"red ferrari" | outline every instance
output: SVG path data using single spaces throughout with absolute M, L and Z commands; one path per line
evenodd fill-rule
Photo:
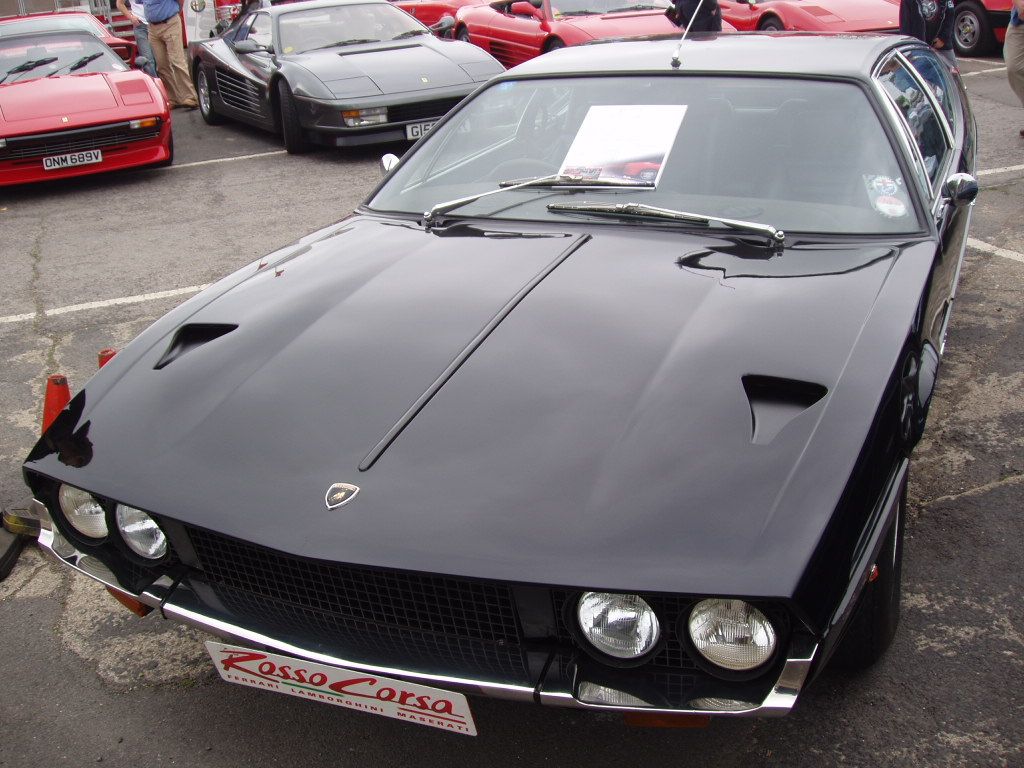
M 393 3 L 403 10 L 412 15 L 428 27 L 432 26 L 446 16 L 455 17 L 459 8 L 469 5 L 478 5 L 486 0 L 397 0 Z
M 899 30 L 899 0 L 802 0 L 765 0 L 761 2 L 733 0 L 719 0 L 724 20 L 740 31 L 757 30 L 794 30 L 820 32 L 894 32 Z
M 77 31 L 0 35 L 0 186 L 77 176 L 139 166 L 171 164 L 173 153 L 169 104 L 160 84 L 142 71 L 131 69 L 94 35 Z
M 599 39 L 664 34 L 679 34 L 680 30 L 664 14 L 670 3 L 666 0 L 501 0 L 488 4 L 463 6 L 456 14 L 455 37 L 473 43 L 487 51 L 506 67 L 511 67 L 553 49 L 580 44 Z
M 59 31 L 84 31 L 96 36 L 128 63 L 133 65 L 137 50 L 137 44 L 133 41 L 113 35 L 102 22 L 90 13 L 81 12 L 36 13 L 30 16 L 11 17 L 0 19 L 0 38 L 8 36 L 36 32 Z

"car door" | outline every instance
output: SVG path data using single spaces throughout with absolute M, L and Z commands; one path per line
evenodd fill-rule
M 246 111 L 256 120 L 268 125 L 273 124 L 269 85 L 271 76 L 276 69 L 270 51 L 262 50 L 250 53 L 236 53 L 244 75 L 243 91 L 238 94 L 240 107 Z M 242 40 L 249 40 L 269 49 L 273 50 L 273 29 L 271 15 L 266 12 L 253 13 L 253 20 L 250 26 L 236 38 L 235 45 Z
M 719 0 L 723 19 L 734 26 L 739 31 L 757 30 L 757 22 L 762 10 L 752 8 L 750 3 L 743 0 Z
M 480 30 L 480 36 L 486 43 L 485 48 L 508 69 L 540 54 L 549 29 L 550 5 L 546 0 L 541 8 L 535 8 L 528 2 L 521 0 L 517 2 L 507 2 L 499 6 L 492 6 L 494 13 L 489 14 L 490 22 L 485 29 Z
M 915 152 L 916 171 L 927 193 L 927 203 L 939 240 L 922 320 L 922 335 L 941 353 L 963 257 L 972 205 L 958 206 L 944 194 L 945 182 L 954 173 L 973 173 L 973 157 L 964 151 L 966 144 L 973 141 L 973 123 L 968 120 L 969 109 L 947 65 L 928 49 L 920 47 L 894 52 L 882 65 L 875 76 L 900 115 Z

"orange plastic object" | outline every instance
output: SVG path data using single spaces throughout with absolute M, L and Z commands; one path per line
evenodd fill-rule
M 108 592 L 119 602 L 135 614 L 143 618 L 154 609 L 144 604 L 109 587 L 107 587 Z
M 681 728 L 705 728 L 710 724 L 710 715 L 680 714 L 663 714 L 630 712 L 623 715 L 626 725 L 636 727 Z
M 113 348 L 104 348 L 98 352 L 98 367 L 102 368 L 117 354 L 117 350 Z
M 45 432 L 71 399 L 67 378 L 63 375 L 57 374 L 48 376 L 45 390 L 42 423 L 42 431 Z

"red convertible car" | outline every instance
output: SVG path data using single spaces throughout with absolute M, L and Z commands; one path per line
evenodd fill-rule
M 85 31 L 97 37 L 129 64 L 133 64 L 137 51 L 136 42 L 112 34 L 102 22 L 90 13 L 80 12 L 59 12 L 57 13 L 45 13 L 0 19 L 0 38 L 12 35 L 18 35 L 33 32 L 62 31 Z
M 86 32 L 69 31 L 0 36 L 0 186 L 90 174 L 138 166 L 171 164 L 173 153 L 169 104 L 161 85 L 143 71 L 133 70 L 96 37 Z
M 1011 0 L 957 0 L 955 8 L 954 35 L 954 42 L 957 54 L 966 57 L 985 55 L 990 53 L 998 46 L 1003 45 L 1011 10 Z
M 412 15 L 428 27 L 432 26 L 446 16 L 455 17 L 458 10 L 464 6 L 481 4 L 486 0 L 397 0 L 394 4 L 403 10 Z
M 668 0 L 501 0 L 488 4 L 462 6 L 456 14 L 455 37 L 478 45 L 507 67 L 511 67 L 548 51 L 601 39 L 679 33 L 679 29 L 664 14 L 670 4 Z
M 742 0 L 719 0 L 724 20 L 740 31 L 759 30 L 794 30 L 818 32 L 896 32 L 899 28 L 899 0 L 820 0 L 814 3 L 803 0 L 765 0 L 761 2 L 746 2 Z

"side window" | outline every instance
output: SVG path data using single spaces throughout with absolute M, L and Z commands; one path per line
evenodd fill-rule
M 253 15 L 248 15 L 239 19 L 232 23 L 232 27 L 225 33 L 224 38 L 231 41 L 237 41 L 245 39 L 248 29 L 251 24 L 253 19 Z
M 939 118 L 918 82 L 900 61 L 894 57 L 884 64 L 877 76 L 878 81 L 891 101 L 902 114 L 921 153 L 925 171 L 933 189 L 941 171 L 945 166 L 951 154 L 951 148 L 948 143 Z
M 261 45 L 269 47 L 272 45 L 272 22 L 270 16 L 264 12 L 256 15 L 246 37 Z
M 955 86 L 953 82 L 947 65 L 943 63 L 937 55 L 929 51 L 919 49 L 915 49 L 906 53 L 908 59 L 923 79 L 927 82 L 946 117 L 955 132 L 955 116 L 958 111 L 959 105 Z

